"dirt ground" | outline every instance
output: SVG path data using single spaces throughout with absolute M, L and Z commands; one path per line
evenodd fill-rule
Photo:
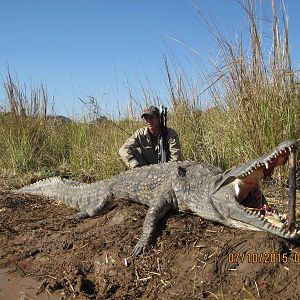
M 147 210 L 144 206 L 119 200 L 114 202 L 103 215 L 75 222 L 66 218 L 76 211 L 50 200 L 32 196 L 16 196 L 3 189 L 0 195 L 0 268 L 13 267 L 23 276 L 31 276 L 39 280 L 39 292 L 58 294 L 60 299 L 300 299 L 300 247 L 265 232 L 250 232 L 227 228 L 204 220 L 194 215 L 176 213 L 170 213 L 161 223 L 152 245 L 144 254 L 134 259 L 128 256 L 141 234 L 143 221 Z M 286 201 L 286 195 L 283 191 L 282 202 Z

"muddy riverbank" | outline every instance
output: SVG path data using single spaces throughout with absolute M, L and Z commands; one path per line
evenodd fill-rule
M 103 215 L 75 222 L 67 219 L 75 211 L 65 206 L 45 198 L 30 196 L 19 196 L 3 191 L 0 196 L 0 269 L 11 268 L 21 276 L 33 278 L 42 295 L 52 295 L 61 299 L 218 299 L 253 299 L 300 299 L 300 247 L 263 232 L 251 232 L 227 228 L 204 220 L 194 215 L 171 213 L 161 223 L 155 240 L 150 248 L 141 256 L 132 260 L 129 255 L 140 235 L 147 207 L 122 201 L 115 201 Z M 275 196 L 284 204 L 288 197 L 284 194 Z M 43 299 L 34 294 L 33 299 Z

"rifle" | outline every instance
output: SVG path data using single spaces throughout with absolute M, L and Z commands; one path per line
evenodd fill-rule
M 167 146 L 167 140 L 166 142 L 167 136 L 167 108 L 162 105 L 160 105 L 160 134 L 158 146 L 158 162 L 160 163 L 164 163 L 168 161 L 167 152 L 168 151 Z

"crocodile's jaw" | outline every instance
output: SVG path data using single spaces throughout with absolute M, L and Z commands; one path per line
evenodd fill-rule
M 225 225 L 236 228 L 254 230 L 263 230 L 287 239 L 294 240 L 300 239 L 300 230 L 291 232 L 287 228 L 286 220 L 282 217 L 280 213 L 276 213 L 270 209 L 261 191 L 260 185 L 263 179 L 271 175 L 275 167 L 282 165 L 287 161 L 290 154 L 297 146 L 296 141 L 289 141 L 279 145 L 276 149 L 269 154 L 255 160 L 251 162 L 233 169 L 224 173 L 223 183 L 217 187 L 212 196 L 213 201 L 220 214 L 224 217 Z M 272 218 L 272 213 L 276 219 L 272 225 L 267 219 Z
M 276 226 L 272 225 L 267 219 L 269 218 L 265 216 L 266 213 L 262 206 L 258 206 L 257 208 L 262 210 L 257 210 L 249 208 L 239 203 L 239 199 L 235 194 L 236 192 L 234 186 L 236 186 L 232 183 L 219 190 L 224 194 L 226 188 L 226 196 L 220 202 L 220 198 L 216 199 L 216 195 L 214 195 L 213 201 L 220 214 L 223 215 L 224 225 L 235 228 L 247 230 L 264 231 L 271 233 L 289 240 L 300 240 L 300 231 L 295 230 L 291 233 L 288 229 L 286 220 L 282 218 L 280 214 L 275 213 L 270 210 L 269 213 L 277 216 Z M 262 205 L 267 205 L 267 203 L 259 199 L 257 203 L 266 203 Z

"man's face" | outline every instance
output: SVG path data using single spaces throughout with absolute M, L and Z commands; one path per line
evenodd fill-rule
M 158 133 L 159 131 L 159 125 L 160 123 L 159 118 L 158 116 L 154 114 L 155 115 L 146 115 L 145 114 L 144 119 L 146 123 L 147 127 L 151 133 Z

